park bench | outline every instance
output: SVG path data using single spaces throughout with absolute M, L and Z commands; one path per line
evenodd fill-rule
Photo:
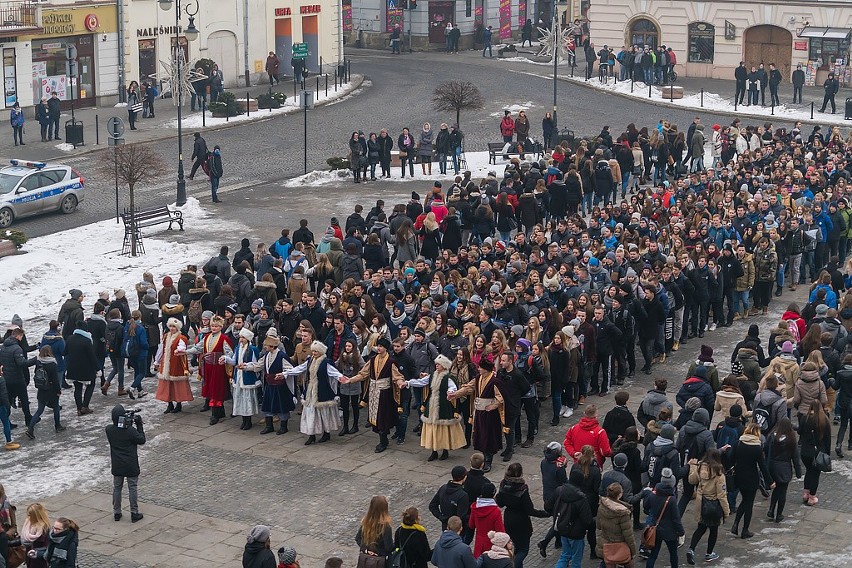
M 139 210 L 134 214 L 137 230 L 144 228 L 168 223 L 168 230 L 172 230 L 172 225 L 176 222 L 179 226 L 181 231 L 183 231 L 183 221 L 182 212 L 171 210 L 166 205 Z M 130 211 L 126 209 L 121 216 L 125 226 L 125 233 L 131 233 L 131 218 Z
M 497 155 L 520 156 L 521 153 L 518 149 L 517 143 L 512 143 L 507 151 L 503 152 L 506 143 L 502 142 L 496 142 L 492 143 L 488 143 L 489 163 L 496 165 Z M 540 159 L 543 155 L 543 150 L 540 144 L 536 143 L 535 148 L 523 152 L 524 156 L 531 154 Z

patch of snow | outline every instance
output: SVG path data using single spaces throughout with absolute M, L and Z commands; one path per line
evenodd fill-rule
M 75 150 L 75 147 L 71 144 L 67 143 L 63 143 L 55 145 L 55 149 L 56 148 L 61 151 L 66 152 L 70 152 Z
M 530 101 L 522 103 L 517 103 L 505 106 L 501 110 L 490 114 L 491 117 L 495 117 L 500 118 L 504 115 L 504 111 L 508 111 L 513 114 L 515 114 L 521 111 L 527 111 L 536 106 Z
M 5 321 L 17 312 L 26 323 L 24 328 L 33 330 L 30 334 L 40 334 L 50 320 L 55 318 L 70 289 L 75 288 L 82 290 L 85 296 L 84 307 L 87 314 L 91 314 L 91 308 L 101 290 L 125 289 L 130 297 L 135 297 L 134 287 L 146 270 L 152 272 L 159 283 L 164 275 L 176 275 L 188 262 L 205 260 L 216 247 L 204 242 L 185 243 L 172 241 L 169 232 L 155 229 L 148 235 L 143 235 L 143 243 L 146 254 L 135 257 L 120 255 L 125 227 L 113 219 L 96 223 L 29 240 L 21 250 L 27 253 L 3 258 L 0 262 L 0 315 Z M 189 231 L 217 227 L 218 221 L 209 217 L 196 198 L 190 198 L 181 209 Z
M 783 527 L 768 527 L 761 530 L 760 531 L 761 534 L 772 534 L 792 532 L 795 529 Z
M 114 105 L 114 108 L 125 108 L 127 107 L 127 103 L 125 102 L 119 102 Z
M 210 113 L 204 118 L 199 112 L 182 118 L 182 128 L 196 128 L 220 126 L 226 124 L 259 120 L 289 114 L 300 111 L 301 107 L 299 105 L 301 95 L 299 94 L 294 98 L 291 93 L 285 93 L 287 98 L 284 104 L 279 109 L 260 109 L 250 113 L 227 118 L 214 118 Z M 351 84 L 345 83 L 335 92 L 332 85 L 329 90 L 328 95 L 325 95 L 324 82 L 322 82 L 322 90 L 315 92 L 314 103 L 340 99 L 350 94 L 347 90 Z M 177 118 L 164 124 L 166 128 L 177 128 Z M 307 81 L 306 86 L 311 87 L 311 81 Z
M 304 175 L 283 182 L 283 187 L 319 187 L 343 180 L 351 181 L 351 170 L 337 170 L 333 172 L 326 170 L 316 170 Z M 466 167 L 461 169 L 460 174 L 466 170 L 470 171 L 473 179 L 484 178 L 490 170 L 502 175 L 506 163 L 498 153 L 496 165 L 488 163 L 489 155 L 487 151 L 465 153 Z M 451 162 L 448 162 L 448 174 L 440 174 L 437 162 L 432 161 L 432 175 L 422 175 L 419 163 L 415 165 L 415 177 L 400 178 L 399 167 L 392 167 L 392 179 L 378 178 L 374 183 L 404 183 L 430 181 L 441 181 L 445 184 L 450 184 L 454 176 Z
M 832 471 L 824 475 L 840 475 L 844 476 L 847 480 L 852 481 L 852 462 L 844 460 L 832 460 Z

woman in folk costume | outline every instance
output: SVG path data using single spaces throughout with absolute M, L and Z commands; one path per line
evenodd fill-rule
M 456 404 L 448 398 L 448 394 L 456 392 L 457 388 L 454 378 L 450 376 L 449 371 L 453 362 L 443 354 L 435 358 L 435 370 L 431 377 L 425 377 L 412 380 L 406 382 L 408 387 L 424 387 L 424 401 L 421 407 L 421 420 L 422 424 L 421 439 L 421 447 L 433 450 L 427 461 L 433 461 L 439 458 L 438 450 L 441 450 L 440 460 L 446 460 L 449 456 L 449 451 L 463 447 L 467 443 L 459 415 L 456 411 Z
M 494 362 L 484 358 L 479 362 L 479 375 L 455 392 L 448 394 L 450 400 L 465 396 L 470 396 L 473 429 L 472 433 L 473 445 L 475 449 L 482 452 L 485 456 L 483 471 L 487 472 L 491 470 L 494 454 L 502 448 L 502 440 L 504 415 L 502 394 L 496 387 L 496 375 L 494 371 Z
M 265 418 L 265 426 L 260 434 L 267 434 L 274 431 L 273 422 L 273 417 L 278 415 L 280 423 L 277 435 L 288 433 L 288 421 L 291 413 L 295 408 L 295 392 L 294 377 L 285 375 L 286 371 L 292 370 L 292 365 L 288 359 L 286 354 L 280 347 L 280 341 L 276 334 L 269 333 L 263 341 L 263 354 L 257 365 L 255 370 L 263 374 L 263 396 L 261 408 Z
M 302 398 L 301 431 L 309 436 L 304 445 L 310 445 L 316 442 L 316 434 L 322 434 L 319 443 L 328 441 L 330 437 L 330 432 L 341 428 L 341 423 L 338 411 L 337 393 L 338 389 L 338 382 L 343 376 L 326 357 L 327 347 L 321 342 L 316 340 L 311 343 L 311 356 L 303 363 L 284 372 L 287 377 L 295 377 L 307 372 L 304 391 Z
M 255 371 L 259 357 L 257 349 L 252 343 L 254 336 L 253 332 L 244 326 L 239 332 L 239 339 L 232 356 L 222 356 L 219 362 L 232 366 L 233 370 L 231 385 L 233 400 L 232 415 L 242 417 L 241 430 L 249 430 L 252 426 L 252 417 L 260 411 L 258 400 L 257 389 L 262 386 Z
M 370 380 L 366 382 L 361 404 L 367 408 L 369 423 L 373 426 L 373 431 L 379 434 L 380 442 L 375 449 L 376 454 L 386 450 L 389 443 L 389 434 L 391 429 L 396 427 L 402 410 L 400 406 L 400 389 L 404 387 L 405 382 L 401 373 L 393 363 L 389 353 L 391 345 L 389 340 L 383 337 L 376 342 L 376 352 L 370 362 L 361 369 L 358 374 L 352 377 L 346 377 L 340 382 L 347 384 Z
M 155 399 L 169 403 L 164 413 L 182 412 L 182 402 L 189 402 L 193 400 L 193 396 L 189 381 L 189 370 L 186 352 L 189 340 L 181 333 L 181 321 L 171 317 L 167 322 L 167 330 L 159 344 L 154 361 L 157 370 L 158 386 Z
M 203 377 L 202 396 L 207 400 L 212 411 L 209 425 L 214 425 L 225 418 L 224 403 L 228 395 L 229 381 L 229 371 L 221 358 L 233 356 L 233 347 L 230 338 L 223 333 L 224 319 L 220 316 L 213 316 L 210 321 L 210 330 L 200 342 L 187 350 L 188 355 L 201 354 L 200 361 L 199 374 Z

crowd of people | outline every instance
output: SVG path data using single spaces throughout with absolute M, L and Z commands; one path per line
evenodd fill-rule
M 136 287 L 135 311 L 124 290 L 103 291 L 93 305 L 75 288 L 39 343 L 30 345 L 19 317 L 7 331 L 1 352 L 0 413 L 9 450 L 20 446 L 11 440 L 11 407 L 21 409 L 30 439 L 45 408 L 52 408 L 56 432 L 62 432 L 59 401 L 63 388 L 73 386 L 78 416 L 87 416 L 96 384 L 106 396 L 117 381 L 117 396 L 145 397 L 144 381 L 157 377 L 156 397 L 170 414 L 195 398 L 190 380 L 196 370 L 211 425 L 226 419 L 226 403 L 248 431 L 262 415 L 262 434 L 287 434 L 289 417 L 298 414 L 306 446 L 360 431 L 363 417 L 378 437 L 377 454 L 416 433 L 430 460 L 447 460 L 451 451 L 473 446 L 478 456 L 471 471 L 454 471 L 453 484 L 477 469 L 489 473 L 495 454 L 511 463 L 515 446 L 534 446 L 544 410 L 552 426 L 578 411 L 584 415 L 559 444 L 547 446 L 546 508 L 531 507 L 519 464 L 511 464 L 499 488 L 482 486 L 467 501 L 482 504 L 484 518 L 447 513 L 439 498 L 436 508 L 449 533 L 436 550 L 454 549 L 472 522 L 496 522 L 497 515 L 484 510 L 492 503 L 506 507 L 502 520 L 512 546 L 494 529 L 497 545 L 520 567 L 529 548 L 529 516 L 557 516 L 554 529 L 563 550 L 558 566 L 576 566 L 587 537 L 595 555 L 607 554 L 600 541 L 626 542 L 631 559 L 636 553 L 632 528 L 641 528 L 639 506 L 643 503 L 658 537 L 646 550 L 651 567 L 665 542 L 675 566 L 683 513 L 694 494 L 699 522 L 686 557 L 692 562 L 701 537 L 710 532 L 705 560 L 712 561 L 719 523 L 736 509 L 735 533 L 748 539 L 755 492 L 772 489 L 769 516 L 780 523 L 792 474 L 806 470 L 803 502 L 813 506 L 832 437 L 828 412 L 841 424 L 834 451 L 839 458 L 852 409 L 852 356 L 846 354 L 852 304 L 848 247 L 852 229 L 848 202 L 852 141 L 839 133 L 762 126 L 714 125 L 708 137 L 698 117 L 684 133 L 667 121 L 638 130 L 632 123 L 615 138 L 607 126 L 593 139 L 557 145 L 545 159 L 515 158 L 478 181 L 467 171 L 387 210 L 381 199 L 367 213 L 360 204 L 342 223 L 335 216 L 317 239 L 304 219 L 269 246 L 243 241 L 232 257 L 227 246 L 201 266 L 190 264 L 176 278 L 145 273 Z M 676 394 L 677 412 L 668 401 L 667 381 L 657 378 L 634 419 L 621 386 L 636 374 L 637 343 L 646 374 L 691 341 L 747 318 L 757 318 L 732 354 L 729 375 L 718 369 L 710 346 L 702 345 Z M 768 318 L 770 302 L 803 284 L 810 287 L 806 306 L 791 302 L 778 322 Z M 362 547 L 390 553 L 388 532 L 362 523 Z M 614 393 L 616 406 L 599 425 L 593 399 Z M 504 137 L 519 136 L 518 120 L 506 114 Z M 31 416 L 28 395 L 31 368 L 39 409 Z M 386 519 L 387 503 L 373 505 L 365 519 Z M 633 517 L 630 531 L 616 532 L 625 512 Z M 758 326 L 776 325 L 764 345 Z M 621 474 L 601 471 L 608 456 Z M 408 511 L 406 526 L 416 527 L 416 512 Z M 123 378 L 126 365 L 133 371 L 128 389 Z M 703 163 L 707 144 L 713 163 Z

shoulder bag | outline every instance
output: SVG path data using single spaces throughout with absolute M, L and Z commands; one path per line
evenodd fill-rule
M 359 555 L 356 568 L 385 568 L 387 558 L 364 552 L 360 552 Z
M 820 450 L 817 453 L 813 461 L 814 467 L 821 472 L 827 473 L 832 471 L 832 464 L 830 455 Z
M 630 563 L 632 559 L 630 548 L 626 542 L 619 542 L 615 543 L 603 543 L 603 551 L 604 563 L 607 565 L 626 565 Z
M 647 549 L 653 549 L 656 545 L 656 534 L 657 528 L 663 516 L 671 497 L 667 497 L 658 516 L 654 525 L 647 526 L 643 529 L 641 541 L 643 546 Z

